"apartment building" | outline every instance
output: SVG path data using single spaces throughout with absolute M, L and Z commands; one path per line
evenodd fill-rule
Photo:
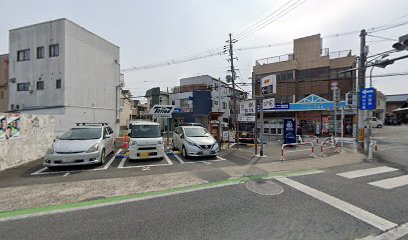
M 55 20 L 9 30 L 9 111 L 25 113 L 54 115 L 55 130 L 57 134 L 69 129 L 75 122 L 107 122 L 115 129 L 119 130 L 119 107 L 120 87 L 123 83 L 120 73 L 119 47 L 67 19 Z
M 0 55 L 0 112 L 4 112 L 8 110 L 8 78 L 9 80 L 8 73 L 8 62 L 9 64 L 8 58 L 8 54 L 2 54 L 4 55 Z
M 180 86 L 175 87 L 172 94 L 170 94 L 170 102 L 178 108 L 180 108 L 183 114 L 179 114 L 178 120 L 187 122 L 192 121 L 200 122 L 204 125 L 207 125 L 208 119 L 216 120 L 222 122 L 227 123 L 231 122 L 230 119 L 233 113 L 233 90 L 231 85 L 216 78 L 206 75 L 201 75 L 199 76 L 189 77 L 180 79 Z M 247 93 L 241 89 L 236 89 L 237 96 L 237 100 L 243 99 L 247 99 Z M 208 91 L 209 96 L 200 93 L 198 92 Z
M 303 134 L 318 135 L 328 135 L 333 128 L 333 120 L 332 116 L 333 104 L 333 92 L 331 89 L 331 84 L 336 84 L 340 91 L 340 107 L 345 105 L 345 93 L 355 91 L 355 71 L 350 70 L 356 67 L 356 57 L 352 55 L 351 50 L 347 50 L 335 52 L 330 52 L 328 48 L 323 48 L 323 41 L 319 34 L 301 38 L 293 40 L 293 53 L 277 56 L 257 60 L 253 69 L 253 92 L 256 96 L 260 96 L 261 88 L 260 83 L 262 78 L 272 75 L 276 75 L 275 89 L 277 90 L 264 98 L 275 98 L 275 108 L 265 110 L 265 135 L 276 135 L 281 136 L 283 132 L 283 119 L 288 118 L 294 118 L 301 125 Z M 352 135 L 356 128 L 356 109 L 346 109 L 346 115 L 344 123 L 345 134 Z

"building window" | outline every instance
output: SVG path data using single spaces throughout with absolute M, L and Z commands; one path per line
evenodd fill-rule
M 214 105 L 218 105 L 218 101 L 214 101 Z
M 159 104 L 162 104 L 162 96 L 159 96 Z
M 57 79 L 56 82 L 56 88 L 59 89 L 61 88 L 62 84 L 62 80 L 61 79 Z
M 20 109 L 20 105 L 17 104 L 16 106 L 16 110 L 19 110 Z
M 37 47 L 37 59 L 43 59 L 44 57 L 44 47 Z
M 226 102 L 222 102 L 223 108 L 223 109 L 227 109 L 227 103 Z
M 23 50 L 19 50 L 17 53 L 17 61 L 23 61 L 30 60 L 30 49 L 25 49 Z
M 43 90 L 44 88 L 44 81 L 38 81 L 37 84 L 37 90 Z
M 175 101 L 173 99 L 172 104 L 173 105 L 175 105 Z
M 216 83 L 214 83 L 214 90 L 217 91 L 218 89 L 218 84 Z
M 49 48 L 49 57 L 54 57 L 59 56 L 59 45 L 57 44 L 53 44 L 55 45 L 50 45 Z
M 17 86 L 17 91 L 29 91 L 30 83 L 18 83 Z
M 4 92 L 2 90 L 0 93 L 0 99 L 3 99 L 4 97 Z
M 14 104 L 10 104 L 10 110 L 14 110 Z

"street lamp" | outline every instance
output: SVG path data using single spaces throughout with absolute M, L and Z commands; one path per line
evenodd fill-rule
M 392 47 L 398 51 L 408 50 L 408 34 L 400 37 L 399 38 L 399 42 L 393 44 Z

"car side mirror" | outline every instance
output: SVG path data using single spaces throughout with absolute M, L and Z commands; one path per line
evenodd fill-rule
M 130 137 L 131 135 L 131 133 L 126 134 Z
M 104 138 L 106 139 L 111 137 L 110 133 L 109 135 L 108 133 L 107 136 L 106 134 Z
M 181 133 L 180 138 L 184 138 L 184 135 L 182 134 Z

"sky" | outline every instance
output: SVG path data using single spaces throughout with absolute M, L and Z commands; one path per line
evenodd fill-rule
M 8 53 L 8 30 L 19 27 L 60 18 L 67 18 L 120 47 L 120 61 L 122 69 L 157 63 L 223 47 L 231 32 L 233 37 L 240 35 L 244 30 L 268 16 L 276 16 L 275 12 L 282 6 L 288 6 L 297 1 L 291 0 L 146 0 L 120 1 L 96 0 L 63 0 L 57 1 L 41 0 L 31 1 L 13 0 L 1 4 L 3 10 L 0 19 L 0 54 Z M 323 46 L 332 52 L 351 49 L 354 54 L 359 55 L 359 31 L 363 29 L 408 22 L 408 5 L 405 0 L 304 0 L 299 6 L 275 21 L 269 23 L 234 44 L 234 53 L 238 60 L 234 61 L 238 70 L 238 83 L 249 83 L 255 61 L 259 59 L 293 53 L 293 39 L 320 33 L 322 37 L 339 34 L 338 37 L 323 38 Z M 125 88 L 130 90 L 134 96 L 143 96 L 149 88 L 160 86 L 163 92 L 178 85 L 180 78 L 206 74 L 224 80 L 229 68 L 228 55 L 218 55 L 207 58 L 153 69 L 125 72 Z M 372 33 L 375 37 L 367 36 L 370 55 L 393 49 L 392 45 L 398 37 L 408 33 L 408 24 L 391 29 Z M 374 86 L 386 94 L 408 93 L 408 76 L 374 78 Z M 384 69 L 377 68 L 373 69 L 373 76 L 388 73 L 408 72 L 408 59 L 396 62 Z M 287 43 L 279 46 L 246 50 L 240 48 Z M 392 54 L 389 58 L 406 55 L 408 51 Z M 347 36 L 340 33 L 353 32 Z M 249 92 L 251 87 L 242 87 Z M 385 40 L 377 37 L 389 38 Z

